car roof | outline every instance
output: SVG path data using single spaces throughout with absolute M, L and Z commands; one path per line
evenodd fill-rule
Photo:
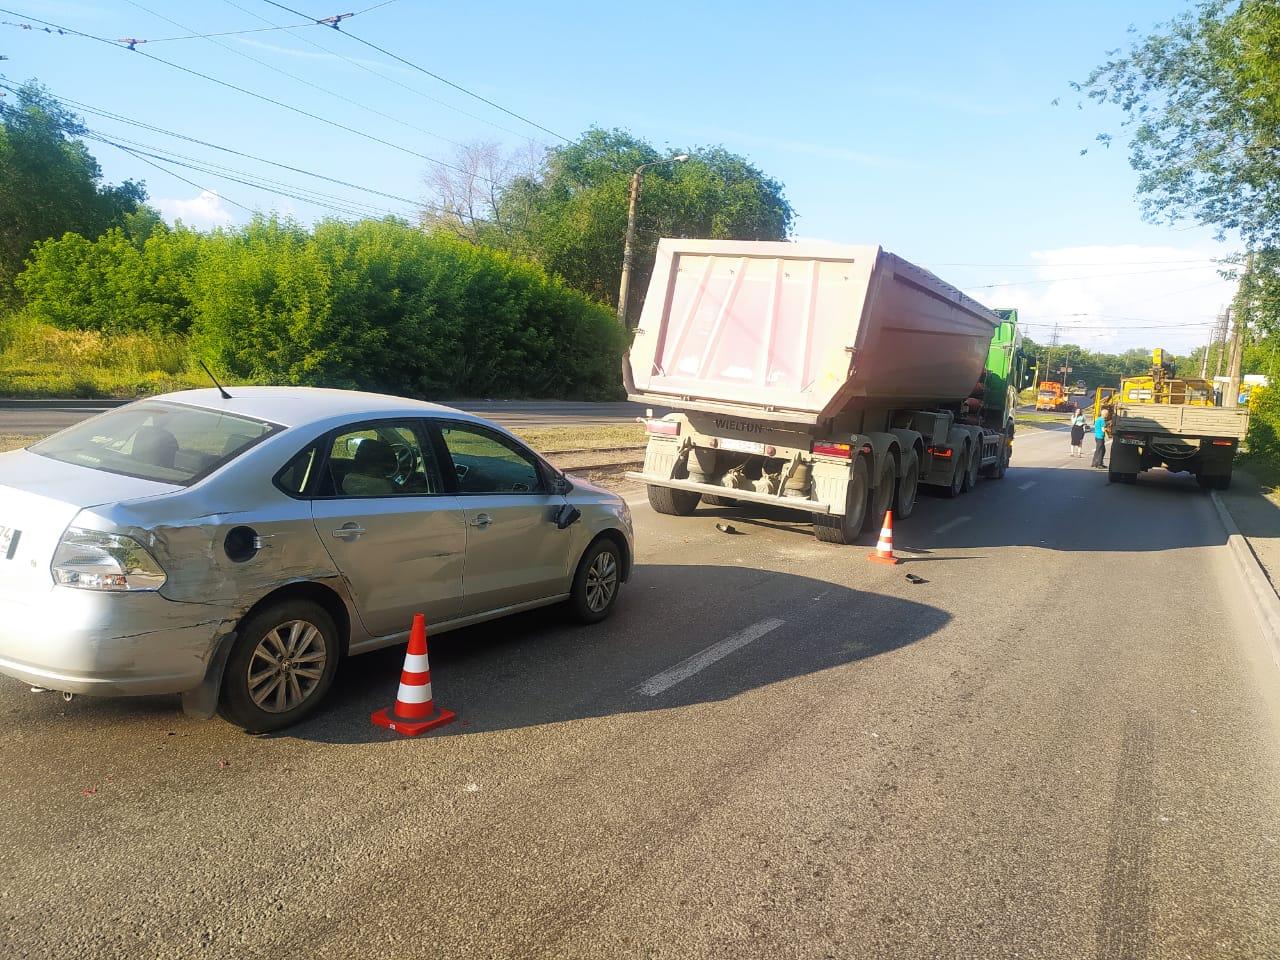
M 216 388 L 182 391 L 156 396 L 151 400 L 177 403 L 242 415 L 275 423 L 288 428 L 345 416 L 384 415 L 424 416 L 446 414 L 471 420 L 479 419 L 447 406 L 395 396 L 348 390 L 300 387 L 254 386 L 233 386 L 226 389 L 231 399 L 224 399 Z

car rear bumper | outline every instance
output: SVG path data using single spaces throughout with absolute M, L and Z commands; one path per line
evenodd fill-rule
M 218 637 L 234 627 L 233 611 L 215 605 L 175 602 L 151 592 L 111 594 L 54 586 L 35 594 L 16 596 L 0 592 L 0 673 L 33 685 L 71 693 L 108 696 L 180 693 L 199 685 Z

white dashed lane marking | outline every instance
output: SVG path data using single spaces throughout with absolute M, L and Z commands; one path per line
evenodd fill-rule
M 756 623 L 737 633 L 708 647 L 671 668 L 652 677 L 639 686 L 638 692 L 646 696 L 656 696 L 779 627 L 785 622 L 776 618 L 770 618 Z

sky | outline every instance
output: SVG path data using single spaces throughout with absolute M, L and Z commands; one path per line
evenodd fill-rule
M 264 0 L 211 0 L 198 4 L 157 0 L 0 0 L 0 73 L 12 84 L 35 78 L 56 95 L 124 118 L 380 192 L 367 193 L 94 114 L 83 114 L 91 130 L 121 146 L 91 143 L 108 180 L 141 179 L 165 217 L 200 228 L 244 222 L 254 210 L 274 210 L 308 222 L 335 213 L 318 203 L 412 217 L 433 161 L 450 162 L 461 144 L 493 140 L 512 152 L 571 140 L 591 126 L 624 128 L 664 149 L 723 144 L 783 183 L 796 213 L 796 238 L 882 245 L 994 307 L 1016 306 L 1031 338 L 1045 343 L 1052 335 L 1099 351 L 1158 346 L 1181 355 L 1203 343 L 1234 289 L 1212 262 L 1236 249 L 1195 224 L 1159 225 L 1143 222 L 1124 145 L 1103 148 L 1094 137 L 1118 129 L 1119 112 L 1081 100 L 1069 87 L 1126 42 L 1131 25 L 1143 34 L 1186 8 L 1173 0 L 1075 0 L 1067 5 L 1012 2 L 695 2 L 426 3 L 419 0 L 282 1 L 302 18 Z M 278 181 L 272 192 L 235 181 L 235 174 L 177 167 L 138 155 L 155 148 Z M 20 28 L 36 18 L 110 41 L 134 37 L 136 47 Z M 339 30 L 303 22 L 352 11 Z

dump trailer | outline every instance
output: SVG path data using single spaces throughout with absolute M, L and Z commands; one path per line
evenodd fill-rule
M 972 488 L 981 476 L 1004 477 L 1011 455 L 1016 395 L 1032 378 L 1014 311 L 993 312 L 932 274 L 877 246 L 662 239 L 642 314 L 623 371 L 629 398 L 674 411 L 659 419 L 645 418 L 648 441 L 643 471 L 627 475 L 646 483 L 650 503 L 660 514 L 689 515 L 700 504 L 762 503 L 811 516 L 819 540 L 851 544 L 864 528 L 877 530 L 888 508 L 901 520 L 912 515 L 920 482 L 936 486 L 954 497 Z
M 1248 429 L 1249 415 L 1247 408 L 1216 406 L 1212 383 L 1203 379 L 1177 378 L 1172 361 L 1160 348 L 1154 351 L 1150 374 L 1124 379 L 1118 392 L 1099 404 L 1099 411 L 1105 406 L 1111 411 L 1108 429 L 1113 440 L 1107 478 L 1112 482 L 1135 483 L 1138 473 L 1161 466 L 1172 472 L 1187 472 L 1195 476 L 1202 489 L 1227 489 L 1230 485 L 1235 454 Z

